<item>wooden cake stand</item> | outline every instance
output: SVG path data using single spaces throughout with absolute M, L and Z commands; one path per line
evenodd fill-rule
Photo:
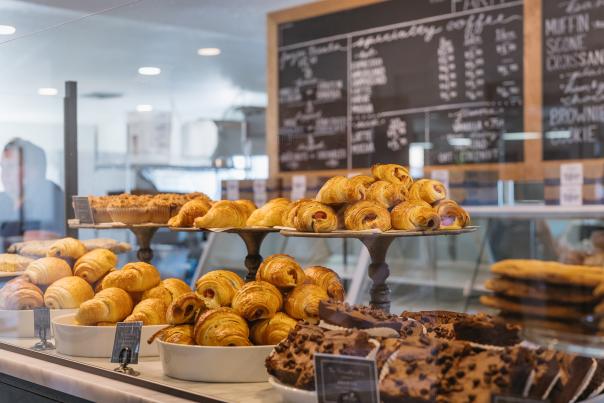
M 361 241 L 365 246 L 369 253 L 371 261 L 368 271 L 368 275 L 372 282 L 372 286 L 370 292 L 370 305 L 390 313 L 390 288 L 386 282 L 390 274 L 390 270 L 386 260 L 386 255 L 388 250 L 394 239 L 404 237 L 433 236 L 449 236 L 470 233 L 476 231 L 478 227 L 473 226 L 458 230 L 414 231 L 394 231 L 380 232 L 358 231 L 337 231 L 326 233 L 318 233 L 300 232 L 293 230 L 281 230 L 280 234 L 284 236 L 291 237 L 324 238 L 355 238 Z

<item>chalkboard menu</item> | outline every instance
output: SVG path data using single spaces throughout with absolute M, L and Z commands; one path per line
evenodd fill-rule
M 604 157 L 604 1 L 550 0 L 543 0 L 543 160 L 558 160 L 600 158 Z
M 523 131 L 523 2 L 511 0 L 407 0 L 388 1 L 303 20 L 278 24 L 278 146 L 280 171 L 292 171 L 366 168 L 377 162 L 432 165 L 509 162 L 524 161 L 522 137 L 517 135 Z

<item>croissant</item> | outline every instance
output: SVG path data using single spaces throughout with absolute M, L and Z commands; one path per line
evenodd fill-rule
M 297 201 L 290 204 L 287 210 L 285 210 L 283 214 L 282 219 L 283 226 L 291 228 L 295 228 L 296 226 L 295 221 L 296 223 L 296 217 L 300 206 L 311 201 L 311 199 L 301 199 Z
M 339 302 L 344 302 L 344 288 L 340 278 L 336 272 L 328 268 L 320 266 L 312 266 L 303 270 L 306 276 L 306 283 L 314 284 L 324 289 L 330 298 Z
M 141 301 L 135 306 L 131 314 L 124 319 L 124 322 L 135 322 L 139 321 L 143 322 L 143 325 L 154 325 L 167 324 L 166 317 L 166 306 L 162 300 L 157 298 L 149 298 Z
M 43 292 L 37 286 L 31 283 L 24 277 L 18 277 L 9 281 L 8 281 L 0 291 L 0 308 L 12 310 L 28 310 L 44 306 Z
M 346 177 L 342 176 L 334 176 L 327 181 L 321 188 L 317 194 L 316 201 L 326 204 L 342 204 L 348 202 L 348 185 L 349 181 Z
M 389 182 L 380 180 L 373 183 L 368 189 L 366 199 L 379 204 L 383 207 L 389 209 L 398 204 L 406 200 L 408 196 L 408 190 L 406 186 L 402 184 Z
M 293 289 L 293 290 L 286 298 L 284 308 L 286 313 L 293 318 L 307 321 L 314 324 L 319 323 L 319 305 L 320 301 L 326 301 L 330 299 L 326 291 L 322 288 L 313 284 L 303 284 Z
M 167 323 L 175 325 L 189 323 L 193 323 L 196 314 L 201 310 L 206 310 L 206 305 L 202 299 L 194 292 L 188 292 L 175 298 L 167 308 L 166 317 Z
M 195 345 L 195 341 L 193 335 L 193 325 L 178 325 L 176 326 L 170 326 L 160 330 L 150 337 L 147 342 L 149 344 L 153 343 L 156 338 L 167 343 L 170 343 L 186 345 Z
M 94 297 L 94 292 L 90 284 L 80 277 L 74 276 L 70 276 L 68 277 L 63 277 L 50 285 L 44 294 L 44 302 L 46 306 L 51 309 L 73 309 L 78 308 L 84 302 Z
M 121 288 L 129 292 L 140 292 L 145 291 L 159 284 L 160 280 L 160 273 L 155 267 L 150 264 L 143 262 L 133 262 L 125 265 L 121 270 L 117 270 L 108 274 L 105 277 L 102 282 L 102 289 L 113 287 Z
M 58 240 L 51 245 L 47 253 L 47 256 L 51 257 L 70 258 L 75 260 L 78 259 L 87 252 L 86 246 L 80 241 L 76 239 L 68 237 Z
M 470 223 L 470 218 L 467 212 L 454 201 L 449 199 L 444 199 L 437 202 L 434 207 L 440 219 L 440 229 L 459 229 L 464 228 Z
M 282 312 L 278 312 L 273 318 L 260 320 L 254 323 L 251 328 L 250 331 L 252 341 L 257 345 L 276 345 L 286 338 L 291 330 L 295 328 L 297 321 L 286 314 Z
M 260 265 L 256 274 L 256 280 L 268 282 L 279 288 L 292 288 L 304 282 L 305 276 L 301 267 L 291 256 L 283 254 L 276 254 L 268 257 Z
M 391 227 L 391 221 L 390 214 L 387 209 L 374 202 L 368 201 L 359 201 L 347 207 L 344 212 L 344 220 L 345 228 L 349 230 L 355 230 L 378 229 L 382 231 L 388 231 Z
M 71 266 L 62 259 L 54 257 L 44 257 L 36 260 L 29 264 L 24 274 L 32 283 L 43 286 L 47 286 L 59 279 L 68 276 L 72 276 Z
M 248 218 L 257 208 L 257 206 L 250 200 L 240 199 L 242 200 L 236 200 L 234 203 L 240 207 L 243 208 Z
M 185 203 L 181 208 L 177 214 L 169 219 L 168 225 L 172 227 L 192 227 L 195 219 L 203 216 L 209 211 L 212 206 L 210 202 L 203 198 L 196 198 Z
M 102 282 L 103 280 L 108 274 L 113 272 L 117 270 L 115 267 L 111 269 L 110 270 L 110 271 L 106 273 L 98 280 L 92 285 L 94 290 L 95 294 L 99 292 L 103 289 L 102 286 Z
M 229 306 L 236 292 L 244 285 L 244 281 L 235 273 L 225 270 L 214 270 L 204 275 L 196 281 L 196 292 L 204 301 L 208 307 L 216 308 L 222 306 Z
M 409 200 L 394 207 L 391 213 L 392 227 L 397 230 L 437 230 L 440 224 L 440 219 L 434 208 L 433 208 L 426 202 L 419 200 Z
M 315 201 L 310 201 L 301 204 L 298 208 L 294 222 L 296 230 L 302 232 L 330 232 L 336 230 L 338 226 L 338 221 L 336 213 L 331 207 Z
M 141 297 L 142 299 L 153 298 L 157 298 L 162 300 L 166 306 L 170 305 L 174 299 L 185 293 L 191 292 L 191 288 L 182 280 L 175 278 L 169 278 L 161 281 L 160 284 L 144 292 Z
M 346 188 L 346 194 L 347 202 L 350 203 L 366 199 L 368 188 L 375 182 L 375 178 L 365 175 L 358 175 L 348 179 L 348 182 Z
M 232 309 L 227 307 L 222 307 L 205 312 L 199 317 L 194 327 L 194 337 L 196 344 L 206 346 L 250 346 L 249 335 L 249 328 L 245 320 Z
M 245 226 L 247 219 L 251 213 L 248 206 L 247 208 L 243 203 L 237 203 L 233 201 L 227 201 L 223 200 L 215 203 L 204 216 L 196 218 L 193 225 L 197 228 L 228 228 L 232 227 L 237 228 Z
M 379 180 L 388 181 L 386 182 L 396 183 L 404 185 L 408 189 L 412 185 L 413 181 L 408 169 L 403 166 L 395 164 L 376 164 L 372 166 L 371 171 L 372 175 Z
M 129 294 L 125 291 L 119 288 L 111 287 L 102 290 L 91 299 L 82 303 L 75 317 L 76 321 L 83 325 L 94 325 L 103 322 L 107 322 L 114 323 L 119 322 L 126 318 L 133 310 L 133 303 Z
M 289 199 L 283 198 L 275 198 L 266 203 L 264 206 L 252 212 L 247 221 L 246 226 L 250 227 L 254 226 L 269 227 L 279 226 L 283 225 L 283 216 L 289 209 L 291 203 Z
M 422 200 L 432 205 L 436 202 L 443 199 L 447 198 L 446 190 L 444 186 L 441 182 L 435 180 L 427 179 L 422 179 L 415 182 L 411 187 L 409 193 L 409 199 L 418 200 Z
M 251 321 L 261 319 L 271 318 L 280 310 L 283 302 L 282 296 L 278 289 L 268 282 L 262 281 L 252 281 L 247 283 L 237 291 L 232 301 L 232 308 L 240 315 L 246 319 Z
M 107 249 L 95 249 L 89 252 L 88 252 L 77 260 L 74 266 L 74 275 L 82 278 L 91 284 L 95 283 L 97 281 L 117 265 L 118 258 L 114 253 Z

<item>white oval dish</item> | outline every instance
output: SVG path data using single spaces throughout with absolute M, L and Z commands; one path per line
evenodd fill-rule
M 281 396 L 283 402 L 294 403 L 315 403 L 318 401 L 317 397 L 316 392 L 312 391 L 304 390 L 293 387 L 280 382 L 275 378 L 270 375 L 268 381 L 272 387 L 276 389 Z
M 98 358 L 106 358 L 111 357 L 116 328 L 115 326 L 85 326 L 75 323 L 75 313 L 57 317 L 52 320 L 55 341 L 57 352 L 72 356 L 76 356 Z M 158 356 L 159 354 L 156 341 L 149 345 L 146 340 L 151 336 L 168 325 L 149 325 L 142 328 L 139 356 Z
M 164 374 L 170 377 L 190 381 L 238 383 L 266 382 L 268 377 L 265 367 L 265 360 L 275 346 L 224 347 L 188 345 L 169 343 L 157 340 Z
M 17 338 L 32 338 L 37 337 L 34 332 L 34 317 L 33 310 L 0 310 L 0 337 Z M 56 310 L 50 310 L 50 315 L 51 319 L 68 314 L 76 313 L 77 309 L 58 309 Z

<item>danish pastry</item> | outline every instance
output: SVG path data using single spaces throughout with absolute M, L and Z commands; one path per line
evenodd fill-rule
M 314 232 L 318 233 L 323 232 L 330 232 L 336 230 L 338 226 L 338 221 L 336 213 L 331 207 L 316 201 L 311 201 L 302 203 L 298 206 L 294 222 L 296 230 L 302 232 Z
M 344 302 L 344 288 L 340 278 L 336 272 L 328 268 L 320 266 L 312 266 L 303 270 L 306 276 L 306 283 L 314 284 L 324 289 L 332 300 L 340 302 Z
M 393 183 L 403 184 L 407 189 L 412 185 L 413 181 L 408 169 L 403 166 L 395 164 L 376 164 L 372 166 L 371 171 L 372 175 L 377 179 Z
M 346 188 L 346 198 L 348 203 L 352 203 L 358 201 L 366 199 L 367 192 L 370 186 L 375 182 L 375 178 L 365 175 L 358 175 L 348 179 L 348 182 Z
M 182 325 L 170 326 L 160 330 L 153 335 L 147 342 L 149 344 L 153 343 L 156 338 L 164 342 L 169 343 L 179 344 L 186 345 L 195 345 L 195 341 L 193 335 L 193 326 L 188 324 Z
M 152 298 L 158 298 L 162 300 L 166 306 L 170 305 L 172 301 L 181 295 L 192 291 L 190 287 L 182 280 L 175 278 L 169 278 L 161 281 L 160 284 L 144 292 L 141 298 L 143 299 Z
M 188 292 L 174 299 L 167 309 L 166 315 L 166 319 L 169 324 L 175 325 L 189 323 L 193 323 L 198 312 L 207 308 L 203 300 L 194 292 Z
M 286 313 L 293 318 L 310 322 L 315 324 L 319 322 L 319 305 L 320 301 L 326 301 L 330 299 L 326 291 L 322 288 L 313 284 L 303 284 L 293 289 L 293 290 L 286 298 L 284 308 Z
M 297 201 L 290 204 L 283 214 L 282 220 L 283 226 L 291 228 L 295 228 L 297 219 L 296 218 L 299 209 L 302 205 L 313 200 L 310 199 L 301 199 Z
M 208 307 L 215 308 L 222 306 L 229 306 L 236 292 L 244 285 L 244 281 L 235 273 L 225 270 L 214 270 L 204 275 L 196 281 L 196 292 L 198 296 L 202 298 Z
M 276 287 L 269 283 L 264 281 L 252 281 L 247 283 L 237 291 L 232 301 L 232 308 L 241 316 L 250 321 L 271 318 L 280 310 L 283 303 L 282 295 Z
M 316 201 L 325 204 L 342 204 L 348 202 L 348 179 L 343 176 L 334 176 L 328 180 L 320 189 L 316 196 Z
M 368 201 L 359 201 L 347 207 L 344 212 L 344 220 L 345 228 L 349 230 L 357 230 L 378 229 L 382 231 L 388 231 L 391 227 L 391 221 L 390 214 L 387 209 L 374 202 Z
M 449 199 L 444 199 L 437 202 L 434 207 L 440 219 L 440 228 L 443 229 L 452 229 L 450 230 L 465 228 L 470 222 L 470 218 L 467 212 L 454 201 Z
M 394 183 L 380 180 L 372 183 L 367 192 L 367 199 L 379 204 L 383 207 L 389 209 L 406 200 L 408 196 L 408 189 L 405 185 L 398 183 Z
M 250 331 L 252 341 L 257 345 L 276 345 L 287 337 L 290 331 L 295 328 L 297 321 L 286 314 L 282 312 L 278 312 L 273 318 L 260 320 L 254 323 L 251 328 Z
M 249 335 L 249 328 L 245 320 L 232 309 L 227 307 L 223 307 L 207 311 L 198 318 L 194 328 L 194 337 L 196 344 L 206 346 L 250 346 Z
M 409 199 L 414 200 L 422 200 L 431 205 L 447 197 L 446 190 L 445 186 L 440 182 L 435 180 L 429 179 L 422 179 L 415 182 L 411 187 L 409 191 Z
M 391 213 L 392 227 L 397 230 L 434 230 L 439 228 L 440 222 L 440 218 L 434 209 L 426 202 L 419 200 L 409 200 L 394 207 Z
M 301 267 L 291 256 L 283 254 L 276 254 L 268 257 L 260 265 L 256 274 L 256 280 L 268 282 L 279 288 L 292 288 L 304 282 L 305 276 Z

